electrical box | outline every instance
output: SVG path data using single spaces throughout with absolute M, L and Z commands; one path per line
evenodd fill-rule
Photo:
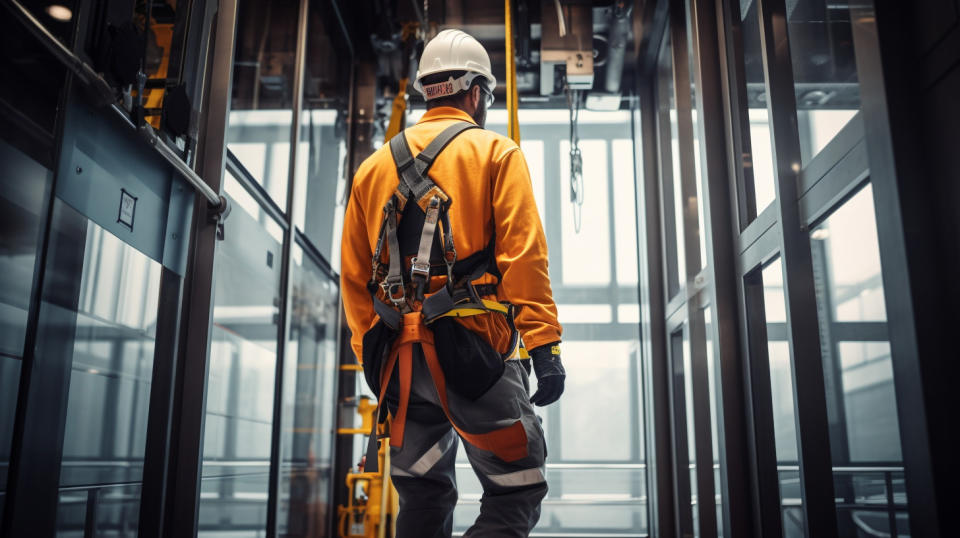
M 585 0 L 543 0 L 541 7 L 541 95 L 550 95 L 554 93 L 555 75 L 558 65 L 564 66 L 569 88 L 588 90 L 593 87 L 594 72 L 593 65 L 593 17 L 592 2 Z

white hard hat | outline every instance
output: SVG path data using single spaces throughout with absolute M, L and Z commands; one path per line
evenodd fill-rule
M 450 29 L 441 32 L 426 44 L 421 57 L 414 87 L 428 100 L 452 95 L 469 89 L 472 82 L 478 76 L 484 77 L 488 83 L 487 89 L 492 92 L 496 84 L 496 80 L 492 73 L 490 60 L 487 51 L 475 38 L 460 30 Z M 452 76 L 446 81 L 429 85 L 425 88 L 422 82 L 423 78 L 435 74 L 454 71 L 466 71 L 466 74 L 455 80 Z

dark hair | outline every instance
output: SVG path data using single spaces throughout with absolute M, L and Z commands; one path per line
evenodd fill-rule
M 453 95 L 434 99 L 426 101 L 426 106 L 427 110 L 443 106 L 458 108 L 462 108 L 469 93 L 474 87 L 485 82 L 484 76 L 478 76 L 473 79 L 470 88 L 466 91 L 461 91 Z M 425 86 L 447 81 L 451 78 L 457 79 L 465 75 L 466 71 L 448 71 L 425 76 L 422 80 L 422 85 Z

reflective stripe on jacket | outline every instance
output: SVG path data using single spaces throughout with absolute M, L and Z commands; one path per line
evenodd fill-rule
M 459 260 L 486 248 L 496 232 L 495 259 L 502 278 L 496 298 L 521 307 L 515 322 L 528 350 L 561 340 L 561 329 L 549 282 L 547 246 L 533 193 L 527 164 L 519 148 L 512 140 L 488 130 L 472 129 L 462 134 L 440 154 L 429 173 L 434 182 L 452 198 L 450 218 Z M 371 277 L 371 263 L 385 204 L 393 194 L 399 180 L 388 143 L 362 163 L 355 176 L 344 219 L 341 249 L 341 289 L 347 322 L 352 334 L 351 345 L 359 361 L 361 357 L 362 337 L 376 321 L 367 285 Z M 412 152 L 416 154 L 453 121 L 473 121 L 465 112 L 449 107 L 438 107 L 427 112 L 418 123 L 397 135 L 406 136 Z M 503 316 L 486 314 L 457 320 L 466 327 L 486 337 L 493 347 L 502 353 L 509 352 L 510 330 Z M 487 275 L 476 283 L 494 283 L 497 278 Z

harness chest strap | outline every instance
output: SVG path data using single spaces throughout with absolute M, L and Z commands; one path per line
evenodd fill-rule
M 390 357 L 382 371 L 381 390 L 379 401 L 381 406 L 395 366 L 399 365 L 398 370 L 400 389 L 398 411 L 391 424 L 390 445 L 395 448 L 402 447 L 412 379 L 413 345 L 420 344 L 443 410 L 448 420 L 458 434 L 473 446 L 493 453 L 499 458 L 507 462 L 517 461 L 528 455 L 526 433 L 521 421 L 517 420 L 509 426 L 484 433 L 471 433 L 466 431 L 455 422 L 450 411 L 444 375 L 435 351 L 432 332 L 423 324 L 422 316 L 418 311 L 404 315 L 402 330 L 390 353 Z

